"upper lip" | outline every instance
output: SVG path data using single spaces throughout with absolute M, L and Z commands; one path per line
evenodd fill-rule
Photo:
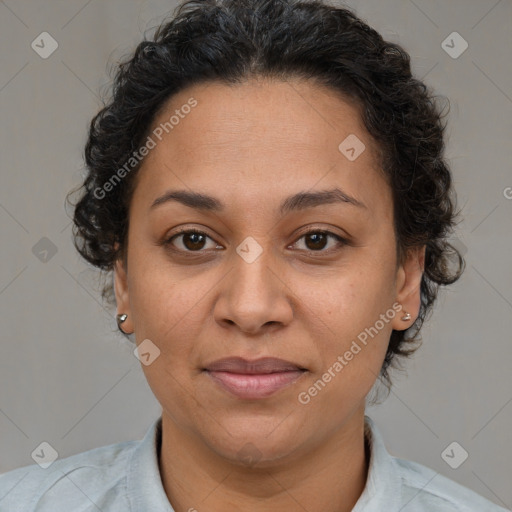
M 241 357 L 229 357 L 217 360 L 207 365 L 204 370 L 211 371 L 221 371 L 244 374 L 266 374 L 279 372 L 305 370 L 305 369 L 291 362 L 282 359 L 270 357 L 265 357 L 254 360 L 248 360 Z

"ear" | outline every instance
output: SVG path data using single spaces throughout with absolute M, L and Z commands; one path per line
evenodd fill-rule
M 114 264 L 114 289 L 117 307 L 117 314 L 127 314 L 127 319 L 121 325 L 122 329 L 126 334 L 130 334 L 134 332 L 133 318 L 131 313 L 129 295 L 127 273 L 123 258 L 119 258 Z
M 396 301 L 402 305 L 402 309 L 394 318 L 392 322 L 392 326 L 394 330 L 404 330 L 410 327 L 414 322 L 418 316 L 421 304 L 420 287 L 424 269 L 426 244 L 408 249 L 403 261 L 399 266 L 396 278 Z M 401 320 L 406 313 L 410 313 L 410 320 Z

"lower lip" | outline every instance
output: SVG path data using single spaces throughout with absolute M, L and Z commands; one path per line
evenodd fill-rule
M 293 384 L 305 371 L 289 371 L 267 374 L 240 374 L 221 371 L 207 371 L 211 378 L 223 388 L 238 397 L 244 399 L 258 399 L 265 398 L 286 387 Z

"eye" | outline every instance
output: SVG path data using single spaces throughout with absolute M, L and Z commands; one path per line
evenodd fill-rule
M 170 245 L 178 251 L 187 252 L 198 252 L 205 249 L 205 243 L 207 239 L 214 240 L 205 233 L 201 231 L 193 229 L 183 230 L 173 236 L 165 242 L 165 245 Z M 181 247 L 177 247 L 173 242 L 181 237 Z M 214 243 L 214 247 L 221 247 Z
M 302 235 L 294 245 L 303 238 L 306 246 L 305 250 L 311 252 L 330 252 L 338 247 L 345 245 L 348 243 L 346 239 L 338 235 L 328 231 L 316 230 L 310 230 Z M 334 244 L 326 250 L 324 250 L 328 244 L 329 239 L 334 240 Z

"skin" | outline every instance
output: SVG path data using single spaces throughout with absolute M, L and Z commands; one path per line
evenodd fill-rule
M 235 87 L 215 82 L 190 87 L 171 98 L 153 122 L 155 128 L 193 97 L 199 104 L 151 150 L 140 169 L 130 207 L 127 262 L 116 262 L 114 280 L 118 312 L 129 315 L 122 330 L 135 333 L 137 344 L 149 338 L 162 352 L 150 365 L 142 367 L 151 388 L 162 407 L 163 434 L 159 465 L 165 491 L 175 511 L 350 511 L 365 488 L 368 470 L 364 439 L 364 401 L 379 374 L 392 330 L 407 329 L 417 317 L 420 305 L 419 287 L 424 265 L 424 246 L 410 250 L 402 263 L 397 262 L 391 191 L 378 167 L 377 148 L 366 131 L 357 108 L 329 89 L 303 80 L 276 81 L 253 79 Z M 289 360 L 308 370 L 293 384 L 262 400 L 243 400 L 219 388 L 202 369 L 208 362 L 235 355 L 251 359 L 268 356 Z M 299 392 L 307 391 L 350 346 L 357 335 L 375 323 L 397 301 L 412 318 L 403 322 L 401 311 L 307 404 L 298 403 Z M 336 187 L 365 204 L 364 208 L 345 203 L 324 204 L 281 216 L 277 208 L 286 197 L 304 191 L 328 190 Z M 226 204 L 223 212 L 200 211 L 172 200 L 150 210 L 153 201 L 171 188 L 210 194 Z M 337 147 L 350 134 L 355 134 L 367 147 L 355 161 L 349 161 Z M 260 256 L 249 264 L 235 250 L 247 236 L 254 238 L 262 249 Z M 162 243 L 176 233 L 178 227 L 199 229 L 208 236 L 203 241 L 180 235 L 168 247 Z M 344 246 L 331 237 L 323 243 L 304 235 L 304 230 L 329 231 L 348 239 Z M 242 455 L 250 449 L 256 454 L 252 462 L 243 461 Z

